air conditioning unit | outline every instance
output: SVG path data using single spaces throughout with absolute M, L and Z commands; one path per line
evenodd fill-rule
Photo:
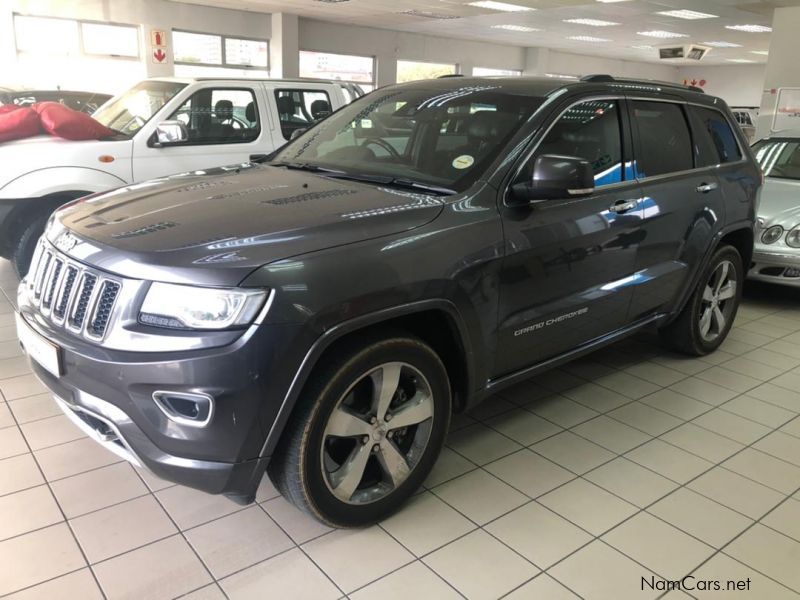
M 681 45 L 662 46 L 658 48 L 659 58 L 663 60 L 671 60 L 675 59 L 684 60 L 702 60 L 712 48 L 696 44 L 686 44 Z

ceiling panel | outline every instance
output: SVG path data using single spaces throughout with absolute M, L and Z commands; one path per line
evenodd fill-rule
M 770 33 L 746 33 L 726 29 L 725 25 L 752 24 L 771 26 L 773 8 L 780 6 L 800 6 L 800 0 L 773 0 L 761 2 L 750 0 L 631 0 L 609 3 L 592 0 L 507 0 L 536 10 L 511 13 L 470 6 L 467 0 L 348 0 L 340 2 L 326 2 L 318 0 L 172 0 L 205 5 L 263 12 L 290 12 L 306 17 L 337 22 L 521 46 L 539 46 L 598 56 L 658 62 L 656 46 L 677 43 L 726 42 L 742 46 L 735 48 L 714 48 L 704 60 L 704 64 L 728 64 L 732 61 L 766 62 L 766 57 L 752 52 L 768 50 Z M 715 18 L 689 20 L 656 14 L 661 11 L 686 9 L 716 15 Z M 660 30 L 684 34 L 683 38 L 667 40 L 642 36 L 636 32 Z M 603 19 L 619 25 L 597 27 L 563 22 L 575 18 Z M 542 30 L 535 32 L 516 32 L 493 28 L 502 24 L 522 25 Z M 588 36 L 610 40 L 600 43 L 571 40 L 570 36 Z M 651 44 L 651 49 L 634 48 Z

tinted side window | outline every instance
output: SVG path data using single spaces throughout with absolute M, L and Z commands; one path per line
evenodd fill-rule
M 195 93 L 171 115 L 170 119 L 182 121 L 186 126 L 190 137 L 186 143 L 190 145 L 228 143 L 244 143 L 254 141 L 260 133 L 259 114 L 254 93 L 248 89 L 206 88 Z
M 600 100 L 583 102 L 572 107 L 564 113 L 554 125 L 540 145 L 536 155 L 551 154 L 563 155 L 581 158 L 591 163 L 594 171 L 596 187 L 619 182 L 625 179 L 622 157 L 621 125 L 617 101 Z
M 689 106 L 695 138 L 695 151 L 697 156 L 698 166 L 708 166 L 741 160 L 742 155 L 734 133 L 727 120 L 722 113 L 716 110 L 694 106 Z
M 322 90 L 284 89 L 275 91 L 275 95 L 282 133 L 285 139 L 289 140 L 295 130 L 309 127 L 317 121 L 323 119 L 331 113 L 331 103 L 327 92 Z
M 633 118 L 638 130 L 638 139 L 635 165 L 637 177 L 641 178 L 693 169 L 693 162 L 691 140 L 687 123 L 681 106 L 665 102 L 633 101 L 631 105 Z

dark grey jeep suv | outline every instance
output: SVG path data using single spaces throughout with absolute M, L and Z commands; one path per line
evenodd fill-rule
M 382 88 L 341 109 L 276 152 L 265 162 L 183 174 L 77 200 L 53 215 L 19 291 L 18 333 L 35 371 L 71 418 L 113 451 L 169 480 L 250 502 L 265 470 L 286 498 L 326 523 L 348 527 L 378 520 L 399 507 L 425 479 L 442 447 L 451 415 L 507 386 L 652 325 L 674 346 L 696 356 L 714 351 L 726 337 L 737 311 L 745 269 L 751 259 L 755 202 L 761 175 L 725 103 L 688 87 L 594 76 L 579 82 L 527 78 L 443 79 Z

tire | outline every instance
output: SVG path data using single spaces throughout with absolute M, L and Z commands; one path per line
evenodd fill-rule
M 21 280 L 28 272 L 38 240 L 44 231 L 49 215 L 38 217 L 33 221 L 24 226 L 18 238 L 12 242 L 12 249 L 9 257 L 17 277 Z
M 286 499 L 321 522 L 333 527 L 362 527 L 376 522 L 395 512 L 417 490 L 431 470 L 444 443 L 451 416 L 451 391 L 445 366 L 431 347 L 415 337 L 398 334 L 381 338 L 373 337 L 346 348 L 316 367 L 304 389 L 268 469 L 271 480 Z M 385 379 L 389 393 L 377 393 Z M 421 422 L 398 428 L 392 427 L 423 418 Z M 389 407 L 383 414 L 384 399 L 391 396 Z M 414 413 L 402 411 L 413 407 Z
M 676 350 L 692 356 L 704 356 L 716 350 L 725 340 L 735 319 L 741 299 L 744 276 L 741 255 L 733 246 L 722 245 L 715 252 L 704 270 L 696 288 L 683 310 L 675 320 L 660 330 L 661 337 Z

